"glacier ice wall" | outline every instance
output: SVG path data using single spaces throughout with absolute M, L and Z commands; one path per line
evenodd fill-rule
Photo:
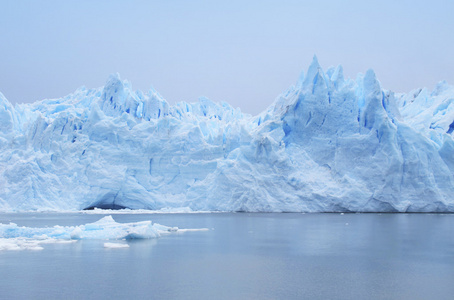
M 281 95 L 266 111 L 257 116 L 249 116 L 225 103 L 215 103 L 203 97 L 196 103 L 181 102 L 171 106 L 154 90 L 144 93 L 132 90 L 131 85 L 116 75 L 111 76 L 103 88 L 95 89 L 80 88 L 74 93 L 63 98 L 13 106 L 0 94 L 0 211 L 41 210 L 77 210 L 96 207 L 107 208 L 154 209 L 188 207 L 193 210 L 232 211 L 267 211 L 318 212 L 348 211 L 359 212 L 454 212 L 454 141 L 454 88 L 443 82 L 432 92 L 422 89 L 405 94 L 396 94 L 382 89 L 372 70 L 354 80 L 344 78 L 341 66 L 323 72 L 315 57 L 305 76 Z

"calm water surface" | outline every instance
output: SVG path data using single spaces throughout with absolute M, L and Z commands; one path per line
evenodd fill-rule
M 147 220 L 181 228 L 209 228 L 213 230 L 202 232 L 189 232 L 165 236 L 158 239 L 128 241 L 129 249 L 107 249 L 102 246 L 105 241 L 81 241 L 71 244 L 44 244 L 42 251 L 0 251 L 0 299 L 454 299 L 454 215 L 442 214 L 239 214 L 167 214 L 145 215 L 112 215 L 117 222 L 133 222 Z M 103 215 L 30 213 L 26 214 L 0 214 L 0 223 L 14 222 L 21 226 L 41 227 L 59 225 L 80 225 L 99 220 Z

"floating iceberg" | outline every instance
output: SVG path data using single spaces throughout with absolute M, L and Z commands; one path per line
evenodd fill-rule
M 150 221 L 146 221 L 130 223 L 119 223 L 115 222 L 112 216 L 106 216 L 96 222 L 78 226 L 59 226 L 39 228 L 21 227 L 14 223 L 6 224 L 0 224 L 0 238 L 20 238 L 43 239 L 47 239 L 51 238 L 68 240 L 73 239 L 77 240 L 84 239 L 104 239 L 109 240 L 132 239 L 147 239 L 159 237 L 163 233 L 177 232 L 179 229 L 176 227 L 168 227 L 156 223 L 154 224 Z
M 0 211 L 44 210 L 119 209 L 123 208 L 161 210 L 185 207 L 192 211 L 336 212 L 454 212 L 454 140 L 454 88 L 442 81 L 433 92 L 423 89 L 404 94 L 398 94 L 382 89 L 372 70 L 354 80 L 344 78 L 342 67 L 331 68 L 324 73 L 315 57 L 307 72 L 265 111 L 257 116 L 247 115 L 225 103 L 215 103 L 203 97 L 196 103 L 181 102 L 171 106 L 154 90 L 144 93 L 132 90 L 132 86 L 117 75 L 111 76 L 104 87 L 97 89 L 80 88 L 75 93 L 62 98 L 12 106 L 0 93 Z
M 119 223 L 115 222 L 112 216 L 106 216 L 96 222 L 78 226 L 58 226 L 41 228 L 21 227 L 14 223 L 6 224 L 0 224 L 0 250 L 22 250 L 26 249 L 33 250 L 42 250 L 41 244 L 52 243 L 62 243 L 85 239 L 113 240 L 144 239 L 148 239 L 160 237 L 161 235 L 179 232 L 194 231 L 203 231 L 208 229 L 179 229 L 175 227 L 164 226 L 150 221 L 146 221 L 130 223 Z M 129 246 L 127 244 L 111 243 L 105 243 L 104 248 L 124 248 Z

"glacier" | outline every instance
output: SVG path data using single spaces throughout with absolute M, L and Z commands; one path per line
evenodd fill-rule
M 323 71 L 315 56 L 307 71 L 264 112 L 256 116 L 246 114 L 224 102 L 216 103 L 203 97 L 194 103 L 181 102 L 171 105 L 153 88 L 146 93 L 133 90 L 131 84 L 116 74 L 110 76 L 104 87 L 94 89 L 80 88 L 67 97 L 14 106 L 0 93 L 0 211 L 72 211 L 97 208 L 106 209 L 143 209 L 156 210 L 185 208 L 194 211 L 299 212 L 454 212 L 454 87 L 441 81 L 434 90 L 419 89 L 406 94 L 395 93 L 382 88 L 373 71 L 369 70 L 355 79 L 345 78 L 341 66 Z

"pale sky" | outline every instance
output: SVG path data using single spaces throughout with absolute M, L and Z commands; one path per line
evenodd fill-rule
M 152 86 L 171 104 L 180 101 L 194 102 L 202 95 L 214 101 L 225 101 L 247 113 L 256 114 L 267 108 L 280 93 L 296 82 L 301 71 L 306 70 L 315 53 L 324 69 L 342 64 L 346 75 L 353 78 L 370 68 L 374 69 L 383 88 L 404 93 L 419 87 L 433 88 L 438 81 L 445 80 L 454 85 L 454 1 L 433 0 L 429 1 L 284 1 L 201 1 L 197 0 L 137 1 L 71 1 L 12 1 L 0 0 L 0 90 L 11 103 L 20 103 L 65 96 L 83 85 L 92 88 L 103 86 L 109 75 L 116 72 L 132 83 L 134 89 L 146 91 Z

